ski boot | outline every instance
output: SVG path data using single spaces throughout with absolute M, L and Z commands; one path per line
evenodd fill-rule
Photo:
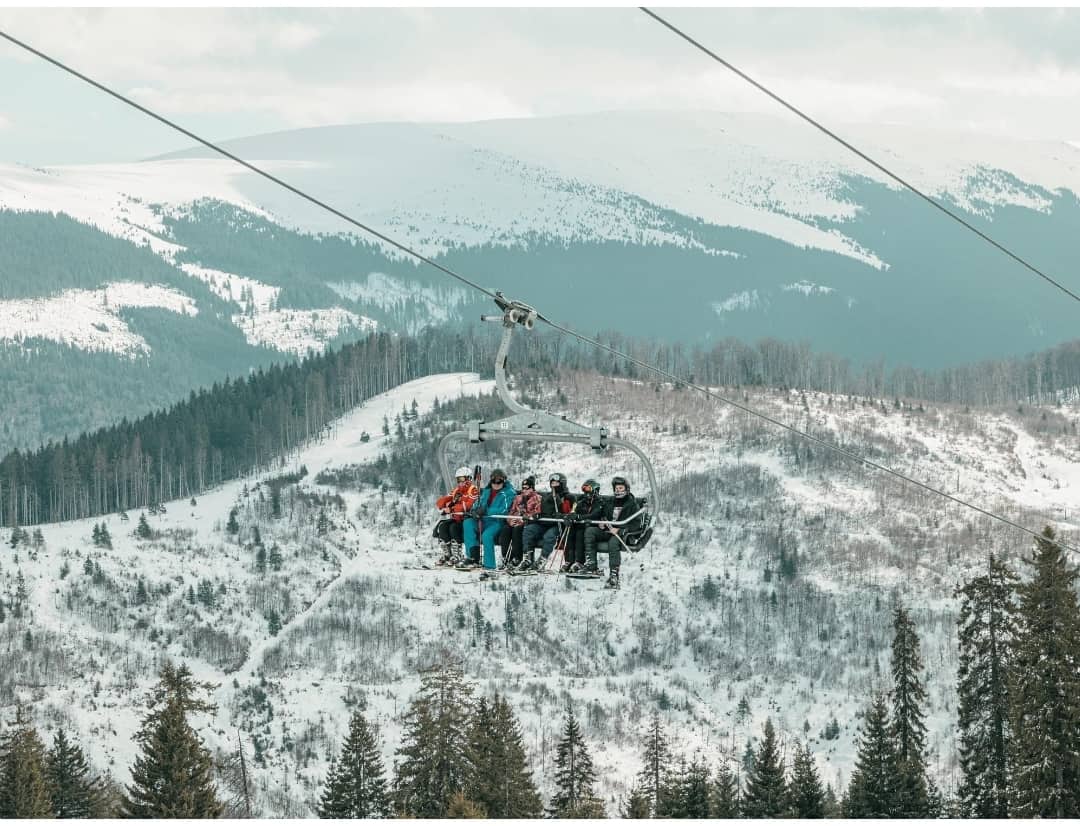
M 619 571 L 616 569 L 612 569 L 609 574 L 609 576 L 603 588 L 610 590 L 618 590 L 620 586 L 619 579 Z

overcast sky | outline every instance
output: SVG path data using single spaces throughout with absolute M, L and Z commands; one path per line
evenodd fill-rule
M 633 8 L 588 9 L 0 9 L 0 28 L 212 139 L 220 139 L 306 126 L 377 121 L 451 121 L 540 116 L 619 109 L 695 108 L 778 113 L 779 106 Z M 659 11 L 722 56 L 831 126 L 860 121 L 923 124 L 1023 137 L 1080 141 L 1080 9 L 672 9 Z M 185 139 L 5 42 L 0 42 L 0 162 L 67 163 L 138 159 L 190 145 Z

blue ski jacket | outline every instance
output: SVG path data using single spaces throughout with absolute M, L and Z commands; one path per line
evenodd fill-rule
M 517 493 L 508 480 L 499 491 L 491 499 L 492 490 L 490 483 L 481 490 L 479 495 L 469 512 L 468 516 L 475 518 L 485 515 L 501 515 L 508 514 L 513 501 Z

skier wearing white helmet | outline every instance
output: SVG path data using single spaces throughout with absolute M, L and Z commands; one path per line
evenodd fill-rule
M 469 468 L 462 466 L 455 471 L 456 485 L 451 492 L 437 500 L 436 505 L 442 516 L 435 529 L 435 535 L 439 539 L 442 555 L 435 563 L 440 566 L 453 565 L 460 561 L 463 538 L 463 524 L 466 514 L 478 497 L 479 491 L 472 479 L 472 472 Z

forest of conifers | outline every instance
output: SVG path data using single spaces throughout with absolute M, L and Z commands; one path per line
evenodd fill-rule
M 276 365 L 190 393 L 187 399 L 146 416 L 27 451 L 13 451 L 0 461 L 0 526 L 29 525 L 95 516 L 197 495 L 208 488 L 270 464 L 319 434 L 329 423 L 368 398 L 407 381 L 433 373 L 466 370 L 490 375 L 497 329 L 428 328 L 416 336 L 380 333 L 292 364 Z M 757 386 L 794 387 L 876 398 L 901 397 L 939 403 L 990 405 L 1054 403 L 1080 384 L 1080 340 L 1029 357 L 933 372 L 899 369 L 887 374 L 884 367 L 856 371 L 847 361 L 811 352 L 807 346 L 767 340 L 751 345 L 728 339 L 707 349 L 628 338 L 613 332 L 600 337 L 604 343 L 692 381 L 723 387 Z M 554 377 L 557 370 L 580 369 L 647 380 L 644 370 L 600 350 L 561 336 L 536 334 L 519 337 L 510 358 L 512 370 L 522 365 L 538 376 Z

